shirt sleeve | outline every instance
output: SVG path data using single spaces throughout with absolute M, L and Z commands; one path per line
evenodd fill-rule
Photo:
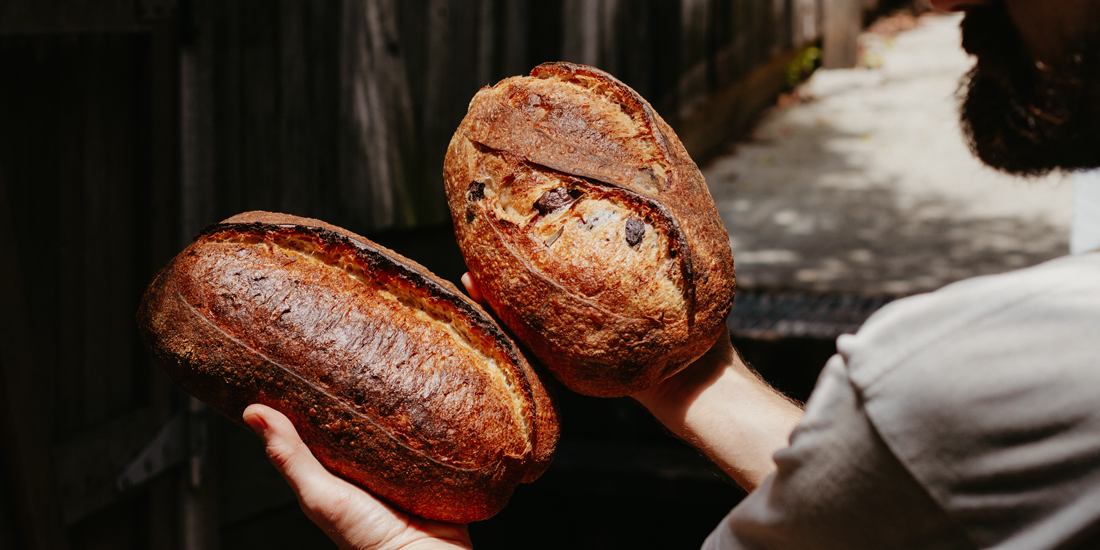
M 978 547 L 1005 550 L 1100 548 L 1100 339 L 1100 253 L 1063 258 L 1023 270 L 962 281 L 926 295 L 899 300 L 874 315 L 856 335 L 842 336 L 837 343 L 839 353 L 845 358 L 849 380 L 861 398 L 861 408 L 883 442 L 901 464 Z
M 879 549 L 888 548 L 965 549 L 975 547 L 887 448 L 862 409 L 860 397 L 848 379 L 845 360 L 839 354 L 828 362 L 808 403 L 803 421 L 792 434 L 790 447 L 775 454 L 778 470 L 731 512 L 705 541 L 703 550 L 762 549 Z

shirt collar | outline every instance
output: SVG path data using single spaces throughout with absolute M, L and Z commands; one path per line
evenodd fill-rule
M 1070 237 L 1070 254 L 1075 254 L 1093 251 L 1100 249 L 1100 168 L 1089 171 L 1078 172 L 1073 175 L 1073 219 Z

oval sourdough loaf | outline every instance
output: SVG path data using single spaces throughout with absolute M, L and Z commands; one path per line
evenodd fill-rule
M 731 307 L 734 290 L 734 266 L 728 238 L 701 174 L 672 130 L 637 93 L 607 73 L 591 67 L 567 63 L 551 63 L 537 66 L 528 77 L 513 77 L 479 91 L 448 146 L 444 176 L 456 234 L 468 266 L 492 308 L 523 343 L 570 389 L 593 396 L 621 396 L 643 389 L 674 374 L 702 354 L 716 341 Z
M 243 409 L 254 402 L 271 406 L 288 416 L 319 461 L 332 471 L 413 514 L 437 520 L 459 523 L 487 519 L 503 507 L 518 483 L 534 481 L 550 463 L 558 437 L 558 418 L 547 391 L 515 346 L 483 309 L 421 266 L 359 236 L 321 221 L 253 211 L 208 227 L 154 279 L 145 295 L 137 316 L 142 338 L 171 379 L 186 391 L 240 425 Z

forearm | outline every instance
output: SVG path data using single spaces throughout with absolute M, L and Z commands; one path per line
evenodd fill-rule
M 789 435 L 801 418 L 802 411 L 796 404 L 770 387 L 752 371 L 728 344 L 720 341 L 707 355 L 680 373 L 659 385 L 633 395 L 663 424 L 675 434 L 701 450 L 747 491 L 752 492 L 775 468 L 772 454 L 788 445 Z

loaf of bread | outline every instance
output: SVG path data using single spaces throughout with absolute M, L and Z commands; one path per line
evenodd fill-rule
M 137 316 L 142 338 L 166 373 L 181 388 L 240 425 L 243 409 L 253 403 L 265 404 L 287 415 L 313 453 L 328 469 L 409 512 L 430 519 L 458 523 L 487 519 L 502 508 L 518 483 L 534 481 L 550 464 L 559 434 L 557 414 L 545 387 L 509 338 L 485 311 L 454 287 L 417 264 L 360 236 L 317 220 L 252 211 L 208 227 L 158 275 L 147 290 Z
M 607 73 L 591 67 L 567 63 L 553 63 L 537 66 L 528 77 L 513 77 L 478 91 L 447 149 L 444 177 L 457 238 L 467 263 L 489 304 L 520 341 L 570 389 L 593 396 L 621 396 L 640 390 L 671 376 L 712 347 L 733 304 L 734 269 L 729 240 L 702 176 L 673 131 L 636 92 Z

